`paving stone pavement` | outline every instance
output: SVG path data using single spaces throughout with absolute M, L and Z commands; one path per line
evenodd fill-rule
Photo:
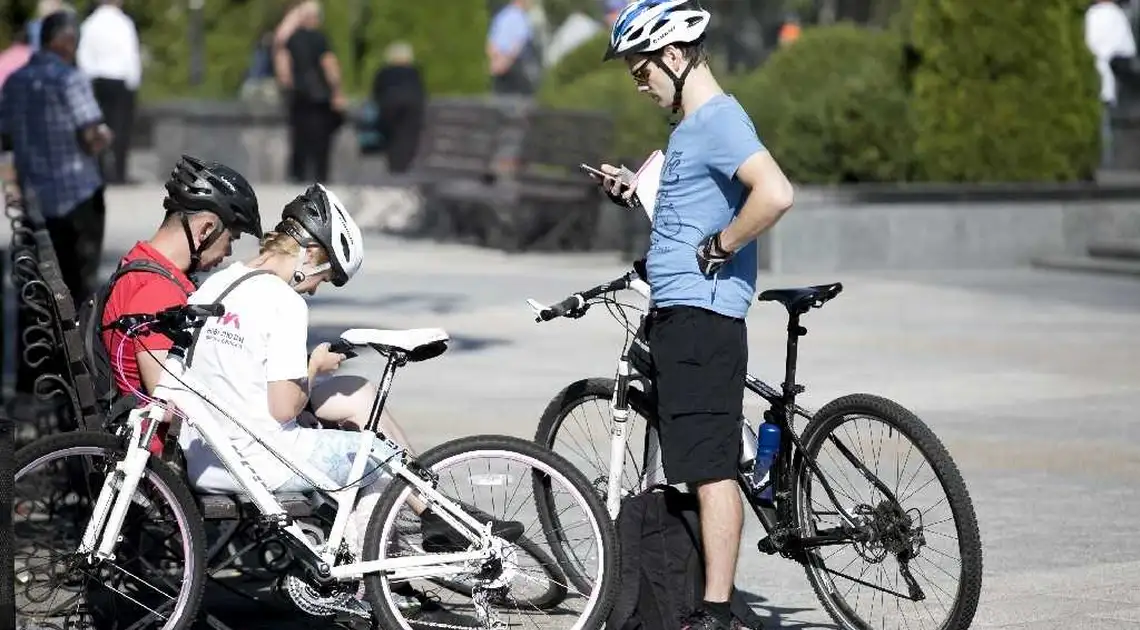
M 761 288 L 842 281 L 845 293 L 804 319 L 809 332 L 801 343 L 800 381 L 808 387 L 802 403 L 815 409 L 844 392 L 873 392 L 895 399 L 921 416 L 946 444 L 966 479 L 979 518 L 985 558 L 983 596 L 972 628 L 1140 628 L 1140 491 L 1136 482 L 1140 468 L 1140 284 L 1132 280 L 1029 270 L 996 272 L 906 272 L 760 277 Z M 345 289 L 324 288 L 311 300 L 312 344 L 349 327 L 444 327 L 457 342 L 440 358 L 407 367 L 396 376 L 389 407 L 420 450 L 457 436 L 491 432 L 532 437 L 543 406 L 567 383 L 586 376 L 610 376 L 624 335 L 602 308 L 581 319 L 535 324 L 524 301 L 528 296 L 549 303 L 625 272 L 624 264 L 609 254 L 517 255 L 368 234 L 368 256 L 361 276 Z M 748 519 L 740 559 L 738 586 L 754 595 L 755 609 L 769 628 L 832 628 L 800 569 L 791 562 L 759 555 L 753 547 L 762 534 L 757 523 Z M 149 233 L 159 214 L 160 188 L 120 188 L 109 191 L 108 253 L 118 252 Z M 767 380 L 779 380 L 783 359 L 784 311 L 775 305 L 755 305 L 748 318 L 751 372 Z M 380 362 L 361 356 L 350 368 L 361 373 L 378 373 Z M 248 254 L 253 243 L 241 243 L 238 255 Z M 263 200 L 264 215 L 271 216 L 274 207 Z M 759 408 L 750 406 L 745 413 L 758 418 Z M 303 627 L 274 621 L 274 628 Z

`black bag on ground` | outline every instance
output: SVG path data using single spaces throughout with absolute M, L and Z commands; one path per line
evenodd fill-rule
M 621 590 L 605 626 L 613 630 L 671 630 L 680 626 L 681 620 L 701 603 L 704 584 L 703 557 L 700 546 L 698 501 L 695 494 L 682 492 L 671 486 L 656 486 L 649 490 L 623 500 L 617 524 L 621 548 Z

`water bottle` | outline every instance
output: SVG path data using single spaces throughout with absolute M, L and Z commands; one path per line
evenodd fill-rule
M 780 443 L 780 430 L 777 424 L 765 422 L 758 427 L 757 450 L 752 477 L 753 491 L 758 490 L 763 484 L 777 455 Z M 763 502 L 771 504 L 773 495 L 771 485 L 757 496 Z

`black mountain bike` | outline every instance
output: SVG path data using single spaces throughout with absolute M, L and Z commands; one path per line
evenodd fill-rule
M 795 403 L 804 387 L 795 383 L 798 341 L 806 332 L 800 318 L 840 294 L 841 283 L 761 292 L 759 302 L 779 302 L 789 311 L 785 378 L 779 390 L 748 374 L 745 388 L 769 403 L 762 419 L 780 428 L 779 449 L 770 470 L 759 479 L 754 479 L 757 435 L 747 417 L 742 420 L 742 452 L 738 480 L 746 500 L 768 535 L 758 542 L 758 551 L 800 562 L 821 604 L 841 628 L 951 629 L 968 627 L 975 613 L 982 582 L 982 548 L 975 514 L 965 483 L 945 447 L 926 424 L 899 403 L 867 393 L 839 397 L 813 413 Z M 664 482 L 657 438 L 656 404 L 648 367 L 648 344 L 625 310 L 642 308 L 616 301 L 616 292 L 631 288 L 648 300 L 648 287 L 635 270 L 619 278 L 574 295 L 548 308 L 528 299 L 538 322 L 583 316 L 593 304 L 603 303 L 628 332 L 615 377 L 577 380 L 558 393 L 543 413 L 535 439 L 581 467 L 605 501 L 611 518 L 616 519 L 622 498 Z M 553 498 L 536 478 L 539 515 L 568 578 L 583 588 L 590 584 L 578 566 L 590 566 L 567 537 Z M 891 464 L 877 461 L 884 456 L 896 456 Z M 593 410 L 598 418 L 578 418 Z

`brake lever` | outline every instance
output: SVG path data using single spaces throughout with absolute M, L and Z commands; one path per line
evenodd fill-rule
M 534 299 L 528 298 L 526 301 L 534 313 L 536 317 L 536 321 L 541 321 L 540 317 L 542 312 L 547 308 L 535 300 Z

